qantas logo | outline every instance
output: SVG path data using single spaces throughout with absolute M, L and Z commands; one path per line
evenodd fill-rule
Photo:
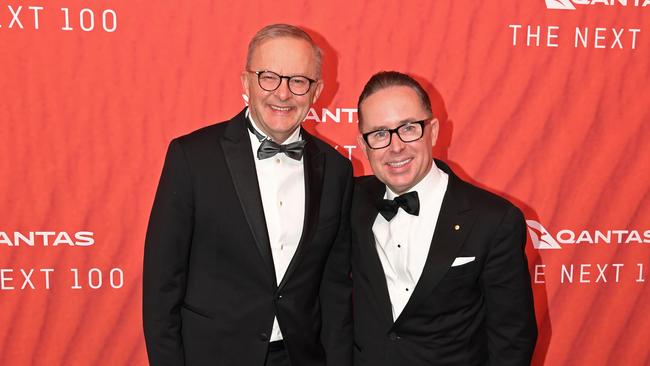
M 545 227 L 535 220 L 526 220 L 528 231 L 532 240 L 533 247 L 538 250 L 553 249 L 561 249 L 565 245 L 583 245 L 587 244 L 592 245 L 623 245 L 627 246 L 636 245 L 646 245 L 650 244 L 650 230 L 611 229 L 609 230 L 586 230 L 576 231 L 568 229 L 563 229 L 554 234 L 550 233 Z
M 576 10 L 576 5 L 595 5 L 597 4 L 609 6 L 624 6 L 645 7 L 650 5 L 650 0 L 545 0 L 546 5 L 548 9 L 563 10 Z
M 534 220 L 525 220 L 528 226 L 528 230 L 532 240 L 533 247 L 536 249 L 561 249 L 560 245 L 550 233 L 538 222 Z
M 576 8 L 570 0 L 546 0 L 546 5 L 548 9 L 570 10 L 575 10 Z

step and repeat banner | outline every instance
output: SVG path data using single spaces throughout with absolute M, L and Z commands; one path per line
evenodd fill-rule
M 435 155 L 449 162 L 459 175 L 516 203 L 525 213 L 530 234 L 527 249 L 540 334 L 533 365 L 650 365 L 650 189 L 650 0 L 537 0 L 341 1 L 249 1 L 1 0 L 0 9 L 0 365 L 147 365 L 141 325 L 141 273 L 145 230 L 167 145 L 171 138 L 232 117 L 245 106 L 240 83 L 248 40 L 265 24 L 284 22 L 299 25 L 311 34 L 324 50 L 324 94 L 306 117 L 305 126 L 352 160 L 357 175 L 371 173 L 358 145 L 356 100 L 366 80 L 378 70 L 399 70 L 416 76 L 430 93 L 442 125 Z

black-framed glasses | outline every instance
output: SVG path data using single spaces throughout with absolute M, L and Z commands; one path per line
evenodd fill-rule
M 257 75 L 259 85 L 263 90 L 271 92 L 276 90 L 281 84 L 283 79 L 287 79 L 288 87 L 291 92 L 295 95 L 300 96 L 307 94 L 311 88 L 312 84 L 318 81 L 301 75 L 288 76 L 280 75 L 272 71 L 263 70 L 261 71 L 246 70 L 249 72 L 254 73 Z
M 390 145 L 392 140 L 393 133 L 397 134 L 401 141 L 406 143 L 418 140 L 424 135 L 424 125 L 429 122 L 430 118 L 427 119 L 418 121 L 412 121 L 404 123 L 392 129 L 386 129 L 386 128 L 373 131 L 362 134 L 362 136 L 369 148 L 374 149 L 381 149 Z

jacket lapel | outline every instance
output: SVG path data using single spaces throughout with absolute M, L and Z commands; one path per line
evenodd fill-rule
M 298 266 L 304 255 L 305 250 L 315 233 L 318 226 L 319 215 L 323 184 L 325 159 L 324 155 L 313 141 L 314 137 L 309 134 L 304 128 L 301 131 L 302 138 L 307 141 L 304 152 L 303 159 L 305 186 L 305 209 L 301 237 L 295 253 L 278 287 L 280 289 L 284 286 L 295 270 Z
M 223 149 L 226 162 L 231 175 L 233 184 L 250 229 L 255 240 L 256 245 L 274 283 L 275 283 L 275 273 L 269 237 L 264 214 L 261 197 L 252 149 L 246 126 L 245 109 L 229 122 L 223 137 L 220 142 Z
M 375 298 L 377 305 L 387 321 L 391 324 L 393 323 L 392 310 L 384 270 L 377 252 L 375 239 L 372 227 L 378 214 L 377 202 L 383 198 L 386 190 L 385 185 L 373 176 L 366 178 L 365 182 L 361 184 L 365 197 L 355 200 L 355 204 L 359 207 L 359 217 L 352 220 L 360 220 L 354 225 L 359 228 L 359 238 L 360 252 L 363 254 L 360 260 L 363 264 L 364 268 L 363 272 L 368 274 L 368 279 L 375 294 Z
M 411 297 L 406 306 L 394 324 L 399 327 L 399 323 L 416 311 L 421 303 L 430 295 L 449 269 L 476 219 L 476 214 L 471 208 L 468 201 L 463 193 L 462 181 L 452 172 L 448 166 L 441 162 L 436 160 L 436 165 L 442 170 L 449 175 L 448 186 L 444 196 L 440 212 L 423 271 Z

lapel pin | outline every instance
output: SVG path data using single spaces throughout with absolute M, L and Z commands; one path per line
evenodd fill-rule
M 454 230 L 458 231 L 460 229 L 460 225 L 456 224 L 454 227 Z

